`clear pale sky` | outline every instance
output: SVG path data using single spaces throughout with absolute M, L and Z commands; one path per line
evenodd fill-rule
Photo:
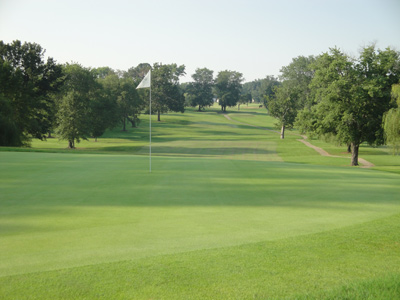
M 77 62 L 87 67 L 109 66 L 114 69 L 126 70 L 143 62 L 155 62 L 185 64 L 187 75 L 181 82 L 189 81 L 196 68 L 206 67 L 214 71 L 214 76 L 223 69 L 242 72 L 247 82 L 270 75 L 278 75 L 281 67 L 289 64 L 293 58 L 302 55 L 319 55 L 335 45 L 348 54 L 356 56 L 361 47 L 376 41 L 378 48 L 392 47 L 400 52 L 400 0 L 213 0 L 141 0 L 86 1 L 82 0 L 0 0 L 0 39 L 7 43 L 17 39 L 40 44 L 48 54 L 60 63 Z

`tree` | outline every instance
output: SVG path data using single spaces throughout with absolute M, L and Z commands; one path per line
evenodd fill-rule
M 136 91 L 137 82 L 130 78 L 122 78 L 120 85 L 120 92 L 117 101 L 118 105 L 119 115 L 122 121 L 123 127 L 123 131 L 126 131 L 126 120 L 131 121 L 133 127 L 134 126 L 139 114 L 143 108 L 144 104 L 143 98 L 140 97 L 137 90 Z
M 226 112 L 226 106 L 231 107 L 236 105 L 240 99 L 242 86 L 243 76 L 241 73 L 234 71 L 229 71 L 227 70 L 219 72 L 215 82 L 215 91 L 216 95 L 219 100 L 219 102 L 222 111 Z
M 109 117 L 113 120 L 109 123 L 115 124 L 122 119 L 119 114 L 118 105 L 117 100 L 120 95 L 121 91 L 121 80 L 114 70 L 110 69 L 107 73 L 101 76 L 97 76 L 96 80 L 102 87 L 101 92 L 102 90 L 103 95 L 108 101 L 112 103 L 113 109 L 109 113 Z M 95 69 L 93 74 L 98 74 L 100 70 Z
M 98 133 L 103 132 L 106 128 L 110 128 L 116 125 L 117 122 L 121 122 L 123 126 L 123 131 L 126 131 L 126 122 L 129 121 L 132 125 L 132 127 L 136 127 L 136 125 L 139 121 L 139 116 L 144 107 L 146 100 L 145 98 L 141 97 L 136 89 L 136 87 L 141 79 L 140 77 L 134 78 L 131 76 L 136 69 L 131 67 L 129 76 L 127 72 L 120 71 L 116 72 L 111 69 L 108 70 L 105 76 L 101 76 L 96 80 L 103 86 L 102 95 L 98 97 L 97 101 L 94 101 L 95 106 L 91 109 L 99 111 L 95 120 L 102 121 L 97 123 L 100 129 Z M 140 67 L 147 64 L 141 64 L 136 68 L 142 68 Z M 94 73 L 98 74 L 99 70 L 95 70 Z M 139 76 L 140 71 L 134 76 Z M 101 114 L 102 118 L 98 118 Z
M 100 85 L 96 82 L 94 74 L 89 69 L 85 68 L 78 64 L 68 64 L 64 66 L 65 81 L 58 99 L 57 108 L 57 125 L 56 132 L 59 136 L 59 138 L 68 141 L 68 148 L 75 149 L 75 142 L 79 143 L 81 139 L 87 139 L 91 134 L 92 119 L 90 118 L 91 114 L 91 103 L 96 96 Z
M 97 138 L 104 134 L 105 130 L 109 128 L 113 128 L 119 121 L 119 115 L 117 99 L 120 94 L 120 79 L 114 70 L 108 67 L 103 67 L 90 70 L 96 78 L 96 82 L 100 85 L 95 92 L 95 97 L 92 97 L 90 104 L 90 129 L 91 135 L 97 142 Z
M 99 79 L 103 79 L 110 75 L 116 74 L 114 70 L 112 68 L 105 66 L 107 67 L 103 67 L 95 68 L 91 70 L 95 77 Z
M 285 133 L 285 129 L 292 129 L 297 113 L 299 106 L 298 96 L 298 92 L 295 87 L 292 86 L 293 81 L 288 81 L 283 82 L 280 86 L 275 88 L 274 96 L 269 98 L 268 105 L 268 110 L 271 115 L 278 119 L 277 126 L 281 127 L 281 139 L 284 139 Z
M 199 67 L 192 76 L 194 81 L 188 84 L 187 88 L 187 95 L 188 99 L 192 106 L 198 106 L 200 112 L 203 107 L 212 105 L 214 96 L 212 91 L 214 83 L 213 76 L 213 71 L 206 68 L 199 69 Z
M 140 63 L 138 66 L 129 68 L 123 75 L 124 78 L 131 78 L 135 80 L 143 79 L 148 72 L 151 68 L 151 65 L 147 63 Z
M 385 136 L 385 140 L 387 144 L 391 145 L 393 150 L 393 154 L 399 153 L 400 149 L 400 91 L 400 83 L 392 86 L 392 96 L 393 100 L 397 102 L 397 108 L 390 109 L 384 116 L 383 123 L 383 127 Z
M 314 100 L 315 106 L 307 112 L 300 115 L 299 125 L 303 126 L 308 123 L 309 128 L 319 133 L 334 135 L 339 142 L 351 145 L 352 156 L 351 163 L 352 167 L 358 165 L 358 153 L 360 144 L 364 142 L 377 145 L 382 144 L 384 140 L 383 135 L 382 120 L 384 113 L 391 108 L 391 88 L 393 84 L 398 82 L 400 73 L 399 53 L 389 48 L 385 50 L 376 50 L 374 45 L 366 47 L 362 50 L 358 59 L 352 59 L 336 48 L 330 49 L 330 53 L 324 53 L 317 58 L 315 65 L 315 73 L 310 86 L 314 93 Z M 303 118 L 311 118 L 313 122 L 308 122 Z
M 303 56 L 299 56 L 292 59 L 292 62 L 287 66 L 282 67 L 280 71 L 281 72 L 280 81 L 291 81 L 292 88 L 296 90 L 297 95 L 296 96 L 298 103 L 298 107 L 311 107 L 313 103 L 312 104 L 312 99 L 311 91 L 309 86 L 314 75 L 313 63 L 315 62 L 315 56 L 309 56 L 307 57 Z
M 393 151 L 393 155 L 399 153 L 400 147 L 400 109 L 396 108 L 398 109 L 392 109 L 387 112 L 384 117 L 383 127 L 384 129 L 386 143 L 392 146 Z
M 247 104 L 247 106 L 250 101 L 251 103 L 252 97 L 250 93 L 245 93 L 247 94 L 241 94 L 240 99 L 238 105 L 238 110 L 240 110 L 240 104 Z
M 395 83 L 392 87 L 392 97 L 394 102 L 396 102 L 397 106 L 400 107 L 400 83 L 396 84 Z
M 28 145 L 31 137 L 42 139 L 46 139 L 46 134 L 53 125 L 53 101 L 52 94 L 56 93 L 62 82 L 62 74 L 61 67 L 50 56 L 45 63 L 44 58 L 45 51 L 40 45 L 33 43 L 22 43 L 17 40 L 10 44 L 6 44 L 0 40 L 0 94 L 2 105 L 0 107 L 0 122 L 2 125 L 0 141 L 4 146 L 15 146 Z
M 272 94 L 264 96 L 266 105 L 270 114 L 278 119 L 277 126 L 281 127 L 281 139 L 284 139 L 285 129 L 290 129 L 293 127 L 298 111 L 303 108 L 311 106 L 309 98 L 311 93 L 309 86 L 314 74 L 312 67 L 312 63 L 315 58 L 311 56 L 309 57 L 300 56 L 293 59 L 291 63 L 287 66 L 282 67 L 280 79 L 283 81 L 280 85 L 276 85 Z
M 4 95 L 0 92 L 0 146 L 19 146 L 21 143 L 21 134 L 13 117 L 13 109 L 11 101 L 4 97 Z
M 185 65 L 178 66 L 175 64 L 166 65 L 155 63 L 153 67 L 151 87 L 152 91 L 152 110 L 156 111 L 158 115 L 158 121 L 160 121 L 160 117 L 161 113 L 167 112 L 169 110 L 176 112 L 184 112 L 185 99 L 183 93 L 179 87 L 179 77 L 185 74 Z
M 117 124 L 118 116 L 118 107 L 116 101 L 108 96 L 107 92 L 100 86 L 90 100 L 90 114 L 89 116 L 90 136 L 94 138 L 97 143 L 97 138 L 103 135 L 105 131 L 109 128 L 113 128 Z

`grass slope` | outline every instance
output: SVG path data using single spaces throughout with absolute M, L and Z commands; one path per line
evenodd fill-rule
M 289 134 L 287 140 L 281 142 L 275 133 L 229 121 L 220 114 L 212 111 L 204 113 L 173 114 L 165 116 L 162 123 L 154 123 L 153 173 L 148 173 L 147 139 L 145 126 L 126 133 L 113 130 L 98 142 L 86 142 L 90 149 L 83 147 L 73 155 L 61 153 L 64 146 L 57 140 L 50 140 L 38 150 L 60 153 L 36 153 L 0 152 L 0 299 L 193 299 L 338 298 L 395 298 L 399 291 L 400 247 L 400 190 L 398 174 L 373 170 L 345 167 L 341 159 L 323 158 L 297 141 L 297 136 Z M 240 113 L 230 113 L 231 119 L 271 129 L 273 122 L 263 111 L 243 109 Z M 295 160 L 302 163 L 281 162 Z

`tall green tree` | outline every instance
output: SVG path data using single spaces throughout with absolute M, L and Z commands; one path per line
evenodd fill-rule
M 91 127 L 92 123 L 91 114 L 91 103 L 98 94 L 98 90 L 100 86 L 95 79 L 95 75 L 87 68 L 85 68 L 78 64 L 68 64 L 64 66 L 65 81 L 57 102 L 57 125 L 56 132 L 61 140 L 68 140 L 68 148 L 75 149 L 75 142 L 79 143 L 81 139 L 86 139 L 91 136 Z
M 152 91 L 152 110 L 158 113 L 158 121 L 162 121 L 160 115 L 170 110 L 176 112 L 184 112 L 185 99 L 182 91 L 179 86 L 179 77 L 185 75 L 185 65 L 178 66 L 175 64 L 164 65 L 156 62 L 153 66 L 151 87 Z
M 284 139 L 285 135 L 285 130 L 292 128 L 296 118 L 298 110 L 300 106 L 300 102 L 298 98 L 299 94 L 294 85 L 292 85 L 293 81 L 289 80 L 285 81 L 279 86 L 275 88 L 274 96 L 268 98 L 268 110 L 270 114 L 278 120 L 277 126 L 281 128 L 281 139 Z
M 53 99 L 52 95 L 57 92 L 62 83 L 62 72 L 61 67 L 50 56 L 45 63 L 44 56 L 45 51 L 39 44 L 33 43 L 22 43 L 18 40 L 7 44 L 0 40 L 0 94 L 2 105 L 0 107 L 0 122 L 2 125 L 0 143 L 6 146 L 20 146 L 24 144 L 28 145 L 31 137 L 45 139 L 47 133 L 53 125 Z
M 280 71 L 281 73 L 280 79 L 282 80 L 282 84 L 275 86 L 273 93 L 264 97 L 266 101 L 265 102 L 270 114 L 279 120 L 277 124 L 281 129 L 281 139 L 284 139 L 285 133 L 285 129 L 292 129 L 299 110 L 305 107 L 310 107 L 312 103 L 310 99 L 311 92 L 309 85 L 314 75 L 312 64 L 315 60 L 313 56 L 306 57 L 300 56 L 291 60 L 293 61 L 287 66 L 282 67 Z
M 399 53 L 389 48 L 382 50 L 377 49 L 373 45 L 363 48 L 358 59 L 352 59 L 336 48 L 330 50 L 330 52 L 324 53 L 317 58 L 315 65 L 315 73 L 310 86 L 315 92 L 315 106 L 307 112 L 300 114 L 298 123 L 302 130 L 308 129 L 318 133 L 334 135 L 339 142 L 351 145 L 352 156 L 351 163 L 354 166 L 358 165 L 358 154 L 360 144 L 364 142 L 377 145 L 382 144 L 384 140 L 382 122 L 384 113 L 391 108 L 391 88 L 393 84 L 398 82 L 400 73 Z
M 107 128 L 114 127 L 117 122 L 121 122 L 124 131 L 126 131 L 126 124 L 128 120 L 134 128 L 139 121 L 139 116 L 144 107 L 147 98 L 141 97 L 136 89 L 137 84 L 141 79 L 132 77 L 134 68 L 130 68 L 132 74 L 129 75 L 125 72 L 120 71 L 116 72 L 112 70 L 107 72 L 106 76 L 100 76 L 97 80 L 102 86 L 102 91 L 103 95 L 97 99 L 94 103 L 98 112 L 97 116 L 103 114 L 102 117 L 103 123 L 96 123 L 103 128 L 100 132 L 105 130 Z M 97 74 L 98 70 L 93 73 Z M 105 107 L 107 111 L 103 111 Z M 136 74 L 135 76 L 140 76 Z
M 22 142 L 21 133 L 13 117 L 13 109 L 11 101 L 5 97 L 3 93 L 0 93 L 0 146 L 20 146 Z
M 245 104 L 249 105 L 247 104 L 252 101 L 252 97 L 250 93 L 243 94 L 243 92 L 240 97 L 240 99 L 238 103 L 238 110 L 240 110 L 240 104 Z
M 313 100 L 310 87 L 310 83 L 314 76 L 314 70 L 313 65 L 315 61 L 315 56 L 309 56 L 307 57 L 303 56 L 299 56 L 292 59 L 292 61 L 289 65 L 282 67 L 280 71 L 281 72 L 280 81 L 290 81 L 292 88 L 296 90 L 297 95 L 296 96 L 298 103 L 298 107 L 311 107 L 313 103 L 312 102 Z
M 400 151 L 400 83 L 392 86 L 392 98 L 394 103 L 396 100 L 397 108 L 393 108 L 388 111 L 384 116 L 383 123 L 384 134 L 386 143 L 391 146 L 393 150 L 393 154 L 398 154 Z
M 107 129 L 115 127 L 118 121 L 118 108 L 117 103 L 114 99 L 109 97 L 107 92 L 103 88 L 100 84 L 94 93 L 94 97 L 91 97 L 90 102 L 90 113 L 89 118 L 90 136 L 94 138 L 96 143 L 98 137 L 102 136 Z
M 95 77 L 99 79 L 103 79 L 110 75 L 116 74 L 116 72 L 111 68 L 107 66 L 103 67 L 101 67 L 95 68 L 91 70 Z
M 144 107 L 145 101 L 140 97 L 136 88 L 137 82 L 132 79 L 133 78 L 122 78 L 120 84 L 120 92 L 117 101 L 118 105 L 119 115 L 122 121 L 123 127 L 123 131 L 126 131 L 126 121 L 130 121 L 132 124 L 132 126 L 135 126 L 135 121 L 136 123 L 141 111 Z
M 399 153 L 400 149 L 400 109 L 396 108 L 398 109 L 392 109 L 387 112 L 384 116 L 383 129 L 384 127 L 385 139 L 386 143 L 391 146 L 393 150 L 393 154 L 395 154 Z
M 242 83 L 244 79 L 242 74 L 238 72 L 234 71 L 225 70 L 218 73 L 217 77 L 215 81 L 215 92 L 219 102 L 222 111 L 226 112 L 226 107 L 231 107 L 236 106 L 240 99 L 242 87 Z
M 393 102 L 396 102 L 398 108 L 399 106 L 400 108 L 400 83 L 396 84 L 395 83 L 392 87 L 392 94 Z
M 147 63 L 140 63 L 138 66 L 129 68 L 124 74 L 123 77 L 126 78 L 131 78 L 135 80 L 143 79 L 148 72 L 151 68 L 151 65 Z
M 198 106 L 198 110 L 201 111 L 201 109 L 207 106 L 211 106 L 213 103 L 213 85 L 214 87 L 213 71 L 206 68 L 198 68 L 192 76 L 193 82 L 188 83 L 186 94 L 191 105 L 192 106 Z
M 97 81 L 100 85 L 96 90 L 95 97 L 92 97 L 90 106 L 91 114 L 90 118 L 91 122 L 90 128 L 91 136 L 95 138 L 95 142 L 108 128 L 114 128 L 120 120 L 117 99 L 121 92 L 120 85 L 120 79 L 114 70 L 108 67 L 103 67 L 90 70 L 95 76 Z

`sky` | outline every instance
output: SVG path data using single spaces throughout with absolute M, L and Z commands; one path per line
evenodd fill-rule
M 95 0 L 0 0 L 0 39 L 7 43 L 17 40 L 38 43 L 46 50 L 46 55 L 53 57 L 59 63 L 76 62 L 86 67 L 98 67 L 107 66 L 114 69 L 125 70 L 145 62 L 152 64 L 158 62 L 165 64 L 175 63 L 186 66 L 186 75 L 180 82 L 192 81 L 191 76 L 197 68 L 207 68 L 214 71 L 214 77 L 219 71 L 228 70 L 241 72 L 246 82 L 264 78 L 268 75 L 279 76 L 281 67 L 290 64 L 293 58 L 300 56 L 318 55 L 335 46 L 351 56 L 357 56 L 362 47 L 375 43 L 380 50 L 390 46 L 400 52 L 400 0 L 201 0 Z

